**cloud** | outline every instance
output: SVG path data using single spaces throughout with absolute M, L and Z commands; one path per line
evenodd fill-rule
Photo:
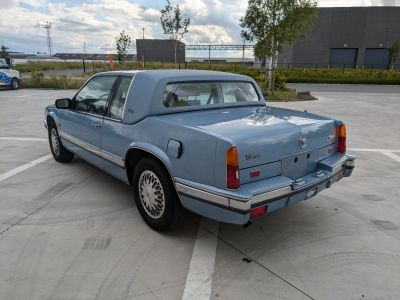
M 234 42 L 231 36 L 225 28 L 221 26 L 217 25 L 192 25 L 190 32 L 190 39 L 186 40 L 190 43 L 201 44 L 207 43 L 214 44 L 231 44 Z
M 17 1 L 15 0 L 0 0 L 0 6 L 3 11 L 13 8 L 17 6 Z
M 0 0 L 0 36 L 13 51 L 40 52 L 46 51 L 46 36 L 41 24 L 47 21 L 53 21 L 52 35 L 54 51 L 61 52 L 82 51 L 84 41 L 88 52 L 108 52 L 114 49 L 114 37 L 124 30 L 134 39 L 142 38 L 142 28 L 145 28 L 145 38 L 168 38 L 163 33 L 160 24 L 160 10 L 165 4 L 165 0 L 155 0 L 151 1 L 141 0 L 84 0 L 80 1 L 54 0 Z M 243 42 L 240 36 L 239 20 L 244 14 L 248 4 L 248 0 L 180 0 L 180 5 L 183 17 L 191 17 L 189 32 L 184 39 L 186 43 L 239 44 Z M 377 5 L 400 5 L 400 0 L 320 0 L 320 6 L 354 6 Z

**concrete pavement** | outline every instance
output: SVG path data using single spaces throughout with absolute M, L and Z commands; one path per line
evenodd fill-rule
M 311 90 L 319 101 L 288 103 L 275 103 L 271 105 L 310 111 L 342 119 L 348 127 L 348 147 L 360 149 L 350 152 L 358 157 L 354 175 L 315 197 L 300 204 L 277 211 L 256 221 L 249 228 L 203 221 L 190 213 L 181 228 L 165 234 L 154 232 L 144 224 L 134 205 L 131 188 L 83 161 L 76 158 L 72 163 L 63 165 L 48 159 L 12 176 L 0 181 L 0 299 L 181 299 L 185 291 L 191 291 L 188 299 L 395 299 L 400 298 L 400 162 L 395 159 L 400 153 L 390 151 L 394 156 L 386 155 L 377 149 L 400 150 L 400 87 L 329 85 L 291 85 L 301 90 Z M 35 90 L 0 91 L 0 176 L 30 162 L 46 156 L 49 152 L 46 133 L 43 127 L 43 108 L 56 99 L 73 95 L 73 91 Z M 208 266 L 202 270 L 211 274 L 189 275 L 200 265 Z M 201 277 L 203 282 L 194 282 Z

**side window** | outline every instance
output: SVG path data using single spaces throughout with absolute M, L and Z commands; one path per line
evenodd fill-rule
M 105 111 L 107 100 L 117 76 L 100 76 L 94 78 L 82 88 L 80 92 L 76 95 L 75 100 L 75 110 L 93 113 L 102 115 Z
M 120 119 L 122 119 L 123 110 L 126 99 L 128 92 L 132 79 L 131 77 L 121 77 L 121 79 L 116 93 L 114 97 L 111 102 L 109 116 L 113 118 Z

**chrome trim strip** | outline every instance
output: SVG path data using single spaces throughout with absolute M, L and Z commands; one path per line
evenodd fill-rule
M 287 197 L 307 190 L 324 183 L 337 175 L 341 169 L 320 180 L 295 190 L 293 190 L 291 185 L 280 187 L 269 191 L 254 195 L 250 199 L 241 201 L 234 198 L 228 195 L 224 196 L 196 188 L 183 184 L 175 182 L 177 192 L 208 202 L 230 209 L 240 211 L 244 213 L 249 212 L 251 208 L 257 206 L 257 204 L 266 204 L 272 200 Z M 338 165 L 342 168 L 342 164 Z
M 111 153 L 107 152 L 103 150 L 100 150 L 102 158 L 106 159 L 107 160 L 112 163 L 113 163 L 122 168 L 125 168 L 125 160 Z
M 122 168 L 125 168 L 125 161 L 117 156 L 108 152 L 104 151 L 99 148 L 95 147 L 92 145 L 79 139 L 68 134 L 62 131 L 59 131 L 60 137 L 61 137 L 70 142 L 84 149 L 85 150 L 102 158 Z
M 210 202 L 215 204 L 224 206 L 229 209 L 229 198 L 217 195 L 213 193 L 208 192 L 195 188 L 179 183 L 176 182 L 175 185 L 178 193 L 180 193 Z
M 61 137 L 70 142 L 84 149 L 85 150 L 101 157 L 100 149 L 96 147 L 95 147 L 90 144 L 72 136 L 62 131 L 59 131 L 60 137 Z
M 292 192 L 291 186 L 287 186 L 267 192 L 262 193 L 257 195 L 246 201 L 242 201 L 230 198 L 232 197 L 218 195 L 212 192 L 209 192 L 192 187 L 176 182 L 175 185 L 178 193 L 181 193 L 199 199 L 222 206 L 233 209 L 243 211 L 249 211 L 252 205 L 269 200 L 274 198 L 283 196 Z
M 338 164 L 338 165 L 332 168 L 332 170 L 331 174 L 336 174 L 343 168 L 343 164 Z
M 268 200 L 288 194 L 292 192 L 292 186 L 290 185 L 288 186 L 286 186 L 276 189 L 263 193 L 256 195 L 251 200 L 253 205 L 258 203 L 261 202 Z

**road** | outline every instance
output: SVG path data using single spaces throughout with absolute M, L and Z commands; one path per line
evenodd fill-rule
M 248 228 L 215 222 L 189 214 L 182 227 L 168 233 L 157 233 L 144 224 L 134 204 L 131 188 L 78 158 L 69 164 L 59 164 L 50 158 L 46 132 L 43 126 L 43 108 L 56 99 L 73 95 L 73 91 L 39 90 L 0 91 L 0 299 L 260 299 L 400 299 L 400 87 L 335 85 L 290 85 L 300 90 L 309 90 L 320 100 L 304 102 L 275 103 L 271 105 L 310 111 L 342 119 L 347 123 L 349 152 L 357 156 L 357 165 L 352 177 L 344 179 L 339 184 L 304 202 L 272 213 L 266 217 L 257 220 Z

